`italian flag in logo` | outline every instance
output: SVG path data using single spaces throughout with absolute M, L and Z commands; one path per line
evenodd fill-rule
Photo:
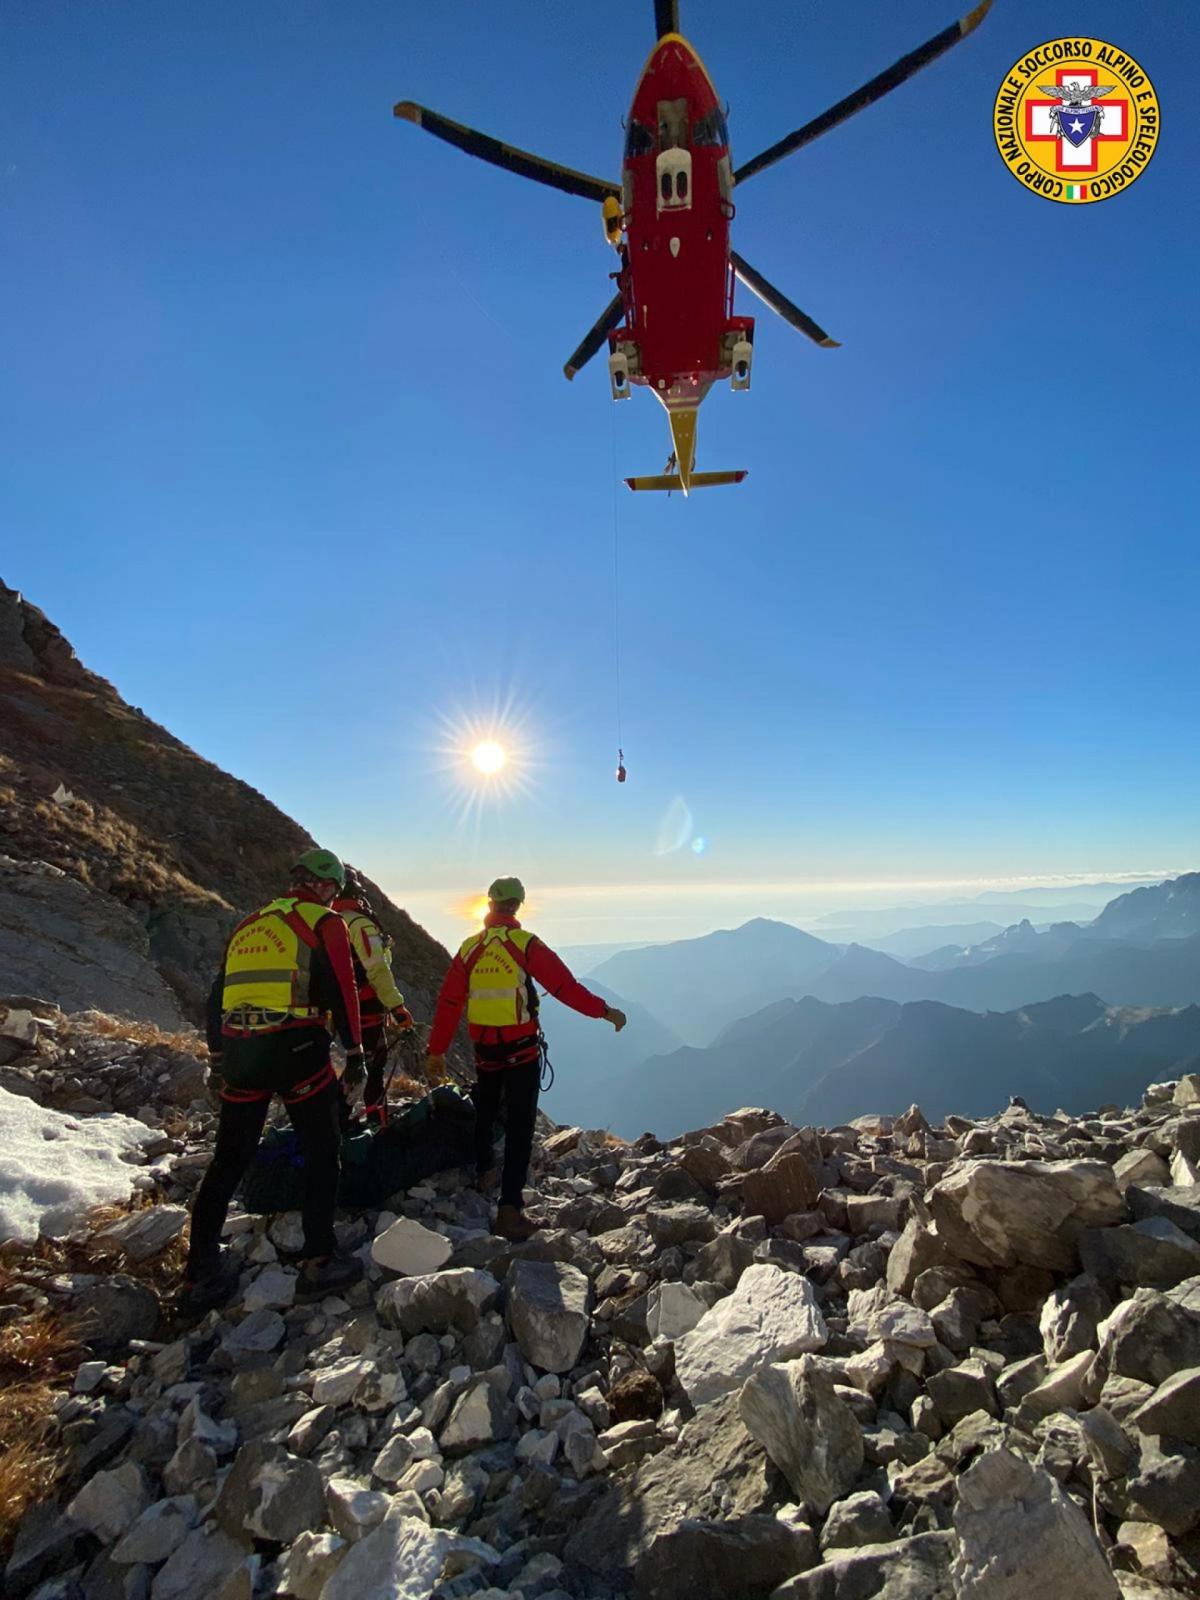
M 1088 197 L 1088 185 L 1067 183 L 1065 186 L 1066 196 L 1069 199 L 1079 199 L 1086 200 Z

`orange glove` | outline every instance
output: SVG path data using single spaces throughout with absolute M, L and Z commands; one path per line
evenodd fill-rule
M 410 1032 L 415 1026 L 415 1019 L 405 1006 L 400 1005 L 393 1008 L 390 1014 L 391 1019 L 401 1032 Z
M 431 1087 L 450 1082 L 450 1078 L 446 1065 L 444 1055 L 429 1054 L 425 1060 L 425 1072 L 426 1078 Z

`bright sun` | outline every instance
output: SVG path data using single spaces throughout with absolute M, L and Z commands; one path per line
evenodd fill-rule
M 482 774 L 490 776 L 500 773 L 506 762 L 506 750 L 495 741 L 487 740 L 475 746 L 471 753 L 471 760 L 476 769 Z

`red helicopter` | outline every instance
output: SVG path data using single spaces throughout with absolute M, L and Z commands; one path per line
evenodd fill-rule
M 695 472 L 696 425 L 699 406 L 715 380 L 729 378 L 734 391 L 750 388 L 755 319 L 733 314 L 734 279 L 743 282 L 762 302 L 823 348 L 837 348 L 837 342 L 730 247 L 734 189 L 891 91 L 979 27 L 993 0 L 983 2 L 842 100 L 734 170 L 726 122 L 713 82 L 693 46 L 679 33 L 678 0 L 654 0 L 657 40 L 636 87 L 627 122 L 621 184 L 605 181 L 510 146 L 407 100 L 396 105 L 393 113 L 468 153 L 524 177 L 602 204 L 605 235 L 620 257 L 618 292 L 563 368 L 569 380 L 606 344 L 613 400 L 627 399 L 635 385 L 648 386 L 668 411 L 674 452 L 664 475 L 625 479 L 631 490 L 681 490 L 742 482 L 746 472 Z

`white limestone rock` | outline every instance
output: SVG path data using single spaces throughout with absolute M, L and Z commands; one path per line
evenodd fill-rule
M 92 1533 L 104 1544 L 111 1544 L 125 1534 L 146 1508 L 149 1496 L 141 1469 L 136 1463 L 128 1462 L 112 1470 L 97 1473 L 87 1480 L 68 1506 L 68 1515 Z
M 589 1329 L 589 1282 L 584 1273 L 566 1263 L 519 1260 L 514 1262 L 509 1272 L 507 1314 L 509 1325 L 526 1361 L 542 1371 L 557 1373 L 569 1371 L 579 1359 Z
M 295 1300 L 297 1285 L 297 1273 L 276 1265 L 268 1265 L 259 1272 L 243 1296 L 243 1304 L 248 1312 L 266 1309 L 284 1310 L 291 1307 Z
M 650 1292 L 646 1317 L 647 1331 L 652 1341 L 660 1339 L 674 1342 L 693 1329 L 709 1309 L 707 1305 L 687 1284 L 669 1281 L 659 1285 Z
M 440 1577 L 451 1541 L 449 1535 L 399 1507 L 393 1507 L 378 1526 L 348 1551 L 322 1590 L 321 1600 L 428 1600 Z
M 346 1357 L 319 1371 L 315 1375 L 312 1391 L 312 1398 L 315 1404 L 339 1406 L 348 1404 L 361 1386 L 375 1375 L 376 1363 L 371 1357 Z
M 980 1456 L 958 1480 L 959 1500 L 953 1517 L 961 1548 L 951 1570 L 960 1600 L 1061 1600 L 1062 1595 L 1086 1595 L 1089 1600 L 1121 1600 L 1121 1592 L 1087 1518 L 1051 1476 L 1010 1451 L 998 1448 Z
M 1108 1227 L 1127 1220 L 1127 1209 L 1111 1167 L 1102 1162 L 1079 1160 L 1017 1162 L 972 1160 L 962 1163 L 929 1192 L 929 1204 L 940 1241 L 958 1259 L 983 1267 L 1035 1266 L 1062 1272 L 1077 1270 L 1079 1236 L 1086 1229 Z
M 401 1218 L 374 1238 L 371 1248 L 372 1259 L 380 1268 L 405 1276 L 421 1276 L 436 1272 L 448 1261 L 453 1253 L 453 1246 L 448 1238 L 409 1218 Z
M 360 1540 L 383 1520 L 391 1504 L 391 1496 L 380 1491 L 372 1490 L 352 1478 L 332 1477 L 326 1485 L 325 1504 L 328 1522 L 347 1542 L 354 1543 Z
M 197 1523 L 198 1511 L 196 1497 L 185 1495 L 160 1500 L 147 1507 L 113 1548 L 110 1558 L 120 1564 L 138 1564 L 157 1565 L 170 1557 Z
M 129 1259 L 140 1263 L 158 1255 L 179 1236 L 187 1222 L 188 1212 L 185 1206 L 164 1204 L 147 1207 L 131 1214 L 99 1232 L 97 1238 L 106 1242 L 115 1243 Z
M 349 1547 L 346 1541 L 335 1534 L 304 1532 L 299 1535 L 284 1553 L 279 1565 L 277 1593 L 292 1596 L 296 1600 L 320 1600 L 324 1586 L 340 1564 Z
M 767 1263 L 748 1266 L 733 1292 L 716 1303 L 676 1345 L 676 1374 L 694 1406 L 704 1405 L 741 1386 L 755 1371 L 772 1362 L 784 1361 L 820 1349 L 827 1341 L 827 1330 L 810 1283 L 804 1276 Z
M 405 1277 L 385 1285 L 376 1298 L 377 1313 L 384 1325 L 398 1328 L 407 1336 L 428 1332 L 443 1335 L 452 1329 L 460 1333 L 469 1333 L 477 1326 L 482 1315 L 493 1307 L 501 1286 L 489 1272 L 472 1268 L 452 1268 L 426 1275 Z
M 786 1364 L 767 1364 L 749 1378 L 739 1395 L 739 1411 L 746 1428 L 785 1475 L 798 1501 L 817 1516 L 823 1516 L 834 1502 L 850 1490 L 864 1462 L 863 1432 L 851 1409 L 836 1395 L 832 1379 L 813 1356 L 804 1355 Z
M 249 1560 L 246 1545 L 212 1524 L 206 1524 L 189 1532 L 154 1578 L 150 1600 L 210 1600 Z

